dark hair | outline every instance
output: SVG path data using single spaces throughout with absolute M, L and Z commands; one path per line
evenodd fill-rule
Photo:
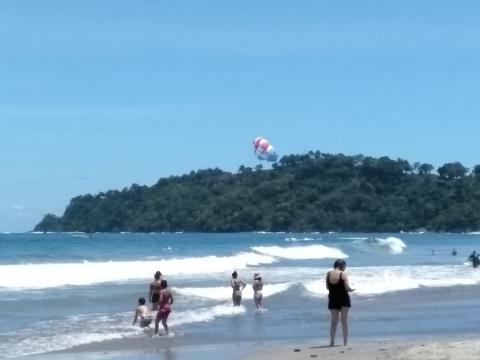
M 145 305 L 146 301 L 144 297 L 140 297 L 138 300 L 138 303 L 141 305 Z
M 167 281 L 165 280 L 161 280 L 160 286 L 162 287 L 160 288 L 167 288 L 168 286 Z
M 234 271 L 232 274 L 232 278 L 236 279 L 238 276 L 237 271 Z
M 162 273 L 159 271 L 158 271 L 154 274 L 154 278 L 157 280 L 161 278 L 160 277 L 162 276 Z
M 341 259 L 337 259 L 334 263 L 333 268 L 335 269 L 339 269 L 343 271 L 345 269 L 346 265 L 346 264 L 345 260 Z

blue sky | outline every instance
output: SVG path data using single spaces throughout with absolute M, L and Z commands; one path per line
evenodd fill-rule
M 282 155 L 319 149 L 323 152 L 397 157 L 439 165 L 458 160 L 468 167 L 479 164 L 480 95 L 480 3 L 476 1 L 210 1 L 20 1 L 0 2 L 0 231 L 29 231 L 47 211 L 61 215 L 71 196 L 121 188 L 134 183 L 151 185 L 162 177 L 208 167 L 236 170 L 241 164 L 252 166 L 258 164 L 252 154 L 251 139 L 260 135 L 267 137 Z

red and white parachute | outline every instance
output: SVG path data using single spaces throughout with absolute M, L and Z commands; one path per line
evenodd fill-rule
M 277 160 L 278 156 L 274 148 L 268 141 L 268 140 L 262 137 L 258 137 L 253 141 L 254 149 L 254 153 L 256 157 L 260 160 L 272 161 L 274 162 Z

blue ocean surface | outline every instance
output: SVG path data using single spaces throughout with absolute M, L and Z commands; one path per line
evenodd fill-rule
M 148 287 L 155 271 L 161 270 L 173 291 L 175 302 L 169 323 L 176 337 L 188 339 L 201 339 L 202 343 L 305 338 L 327 338 L 329 330 L 325 276 L 336 258 L 346 258 L 352 286 L 357 289 L 352 295 L 351 336 L 382 338 L 417 334 L 476 333 L 480 331 L 480 315 L 477 310 L 480 278 L 480 269 L 474 269 L 466 260 L 472 250 L 480 250 L 480 235 L 419 233 L 383 234 L 310 233 L 306 234 L 275 233 L 197 234 L 134 234 L 27 233 L 23 234 L 0 234 L 0 358 L 11 358 L 67 349 L 79 345 L 108 340 L 144 337 L 151 334 L 131 325 L 138 297 L 148 297 Z M 231 302 L 230 274 L 235 269 L 248 286 L 244 289 L 242 307 L 232 307 Z M 253 303 L 252 277 L 254 272 L 260 272 L 264 280 L 264 312 L 255 311 Z M 457 248 L 458 256 L 452 256 L 452 248 Z

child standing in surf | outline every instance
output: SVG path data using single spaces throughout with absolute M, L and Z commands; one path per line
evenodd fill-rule
M 254 291 L 254 302 L 257 310 L 261 310 L 262 306 L 263 292 L 262 294 L 263 288 L 263 282 L 262 278 L 259 273 L 254 273 L 254 282 L 252 286 Z

